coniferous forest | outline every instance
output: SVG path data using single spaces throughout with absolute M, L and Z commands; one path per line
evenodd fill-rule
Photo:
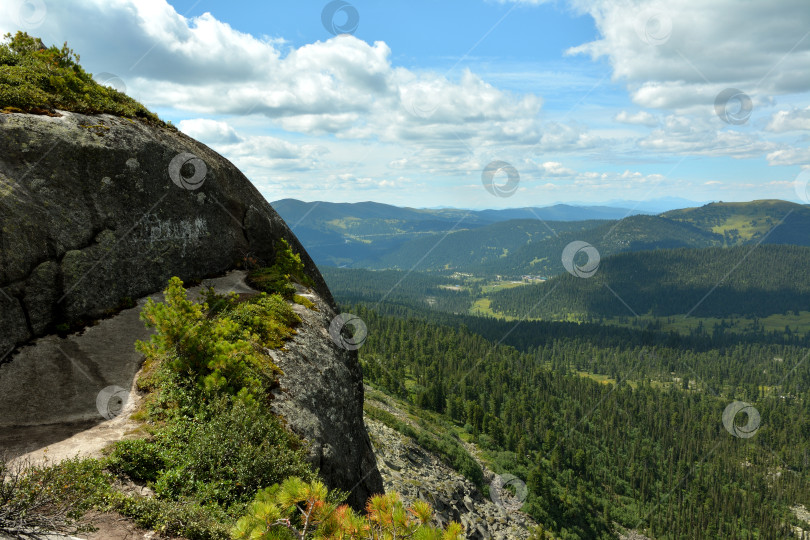
M 248 540 L 810 540 L 810 0 L 460 0 L 452 1 L 0 0 L 0 538 Z
M 555 538 L 614 538 L 618 529 L 636 529 L 653 538 L 778 538 L 790 536 L 795 517 L 792 508 L 810 503 L 810 368 L 807 333 L 786 328 L 775 331 L 726 332 L 721 324 L 683 332 L 665 331 L 648 322 L 637 327 L 601 324 L 597 298 L 606 283 L 625 288 L 628 298 L 669 305 L 669 314 L 683 317 L 683 292 L 705 295 L 703 288 L 743 249 L 665 250 L 618 255 L 605 260 L 603 281 L 574 279 L 566 273 L 540 285 L 524 285 L 490 292 L 498 317 L 469 315 L 467 307 L 487 291 L 486 286 L 468 279 L 462 287 L 446 275 L 322 268 L 343 309 L 360 317 L 368 327 L 368 338 L 359 352 L 367 383 L 452 422 L 461 437 L 478 445 L 496 470 L 513 474 L 527 483 L 528 495 L 523 508 Z M 705 305 L 709 315 L 767 314 L 799 308 L 808 283 L 798 262 L 807 248 L 768 245 L 752 253 L 737 276 L 724 282 L 722 294 Z M 557 285 L 561 291 L 559 305 L 585 298 L 581 305 L 589 323 L 525 317 L 518 309 Z M 723 412 L 736 401 L 753 405 L 759 418 L 737 413 L 728 429 Z M 792 269 L 788 274 L 775 272 L 774 263 Z M 715 266 L 695 263 L 708 259 L 717 261 Z M 506 317 L 512 304 L 518 317 Z M 554 313 L 552 301 L 543 313 Z
M 499 467 L 525 480 L 530 491 L 524 510 L 563 538 L 608 538 L 615 522 L 629 528 L 645 528 L 656 538 L 688 538 L 697 529 L 714 538 L 778 538 L 789 534 L 790 506 L 810 499 L 808 468 L 810 457 L 810 409 L 807 404 L 810 367 L 802 362 L 804 349 L 795 346 L 744 344 L 699 350 L 665 346 L 609 347 L 585 335 L 552 339 L 553 329 L 526 351 L 488 340 L 462 325 L 433 324 L 428 317 L 404 317 L 353 306 L 369 327 L 369 339 L 360 352 L 367 381 L 426 409 L 441 413 L 468 432 L 476 443 L 488 450 Z M 734 400 L 754 403 L 761 416 L 761 424 L 753 438 L 734 437 L 723 427 L 723 409 Z M 678 384 L 662 384 L 663 374 L 672 367 L 684 372 Z M 604 381 L 582 375 L 581 370 L 609 375 Z

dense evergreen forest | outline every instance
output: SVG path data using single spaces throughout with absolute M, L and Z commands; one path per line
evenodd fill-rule
M 429 237 L 410 240 L 380 262 L 390 270 L 321 269 L 341 306 L 364 319 L 370 333 L 360 353 L 367 383 L 450 421 L 459 437 L 476 443 L 494 470 L 514 474 L 527 483 L 529 494 L 523 508 L 554 538 L 614 538 L 621 529 L 636 529 L 655 539 L 718 538 L 763 539 L 792 537 L 798 505 L 810 506 L 810 336 L 806 326 L 763 325 L 759 318 L 800 319 L 810 308 L 810 254 L 805 229 L 793 226 L 808 219 L 808 209 L 790 203 L 761 201 L 744 205 L 722 204 L 652 216 L 634 216 L 619 221 L 571 222 L 555 231 L 556 223 L 512 221 L 448 235 L 449 243 L 429 251 Z M 588 240 L 602 255 L 598 271 L 590 278 L 578 278 L 563 270 L 560 254 L 568 241 Z M 735 403 L 747 403 L 755 413 L 732 414 Z M 554 276 L 534 285 L 523 274 Z M 487 233 L 498 230 L 500 244 Z M 673 328 L 674 319 L 689 323 Z M 507 241 L 507 230 L 519 233 Z
M 466 430 L 479 445 L 488 450 L 496 466 L 526 480 L 530 494 L 523 509 L 561 538 L 609 538 L 616 522 L 624 527 L 645 529 L 654 538 L 694 538 L 696 530 L 711 538 L 777 538 L 787 536 L 791 505 L 810 502 L 808 450 L 810 446 L 810 410 L 807 403 L 810 366 L 801 347 L 755 343 L 697 348 L 633 345 L 607 345 L 587 334 L 552 337 L 554 331 L 536 337 L 535 346 L 523 351 L 476 334 L 464 325 L 437 324 L 432 313 L 412 317 L 381 313 L 359 304 L 350 308 L 367 323 L 370 337 L 360 352 L 367 381 L 422 407 L 442 414 Z M 734 437 L 722 425 L 723 409 L 736 399 L 752 403 L 761 415 L 761 425 L 752 439 Z M 677 367 L 694 375 L 680 377 L 676 384 L 662 384 L 665 369 Z M 580 370 L 608 372 L 612 379 L 600 380 L 583 376 Z
M 440 311 L 466 313 L 474 297 L 480 293 L 480 287 L 472 289 L 462 288 L 455 282 L 447 277 L 417 272 L 408 273 L 394 270 L 382 271 L 375 271 L 359 269 L 342 269 L 322 266 L 321 271 L 331 290 L 337 296 L 344 302 L 368 302 L 374 304 L 386 303 L 405 304 L 416 307 L 429 307 Z
M 649 314 L 655 316 L 688 315 L 704 317 L 728 317 L 733 315 L 762 317 L 776 313 L 798 312 L 810 308 L 810 248 L 786 245 L 760 245 L 723 248 L 661 250 L 619 254 L 602 259 L 598 272 L 592 277 L 584 279 L 565 273 L 541 284 L 500 291 L 491 295 L 491 306 L 494 311 L 518 317 L 566 318 L 573 317 L 587 318 L 644 315 Z

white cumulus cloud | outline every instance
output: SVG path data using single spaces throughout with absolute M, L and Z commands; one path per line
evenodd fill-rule
M 634 114 L 631 114 L 623 110 L 618 113 L 614 118 L 615 121 L 626 124 L 641 125 L 652 127 L 659 125 L 659 122 L 657 118 L 648 112 L 644 111 L 640 111 Z
M 805 131 L 810 130 L 810 107 L 802 109 L 782 110 L 775 113 L 766 127 L 766 130 L 777 133 L 792 131 Z

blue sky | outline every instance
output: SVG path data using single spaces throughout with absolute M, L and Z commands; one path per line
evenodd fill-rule
M 578 14 L 563 4 L 549 4 L 533 6 L 464 0 L 425 1 L 352 1 L 361 21 L 353 35 L 367 42 L 385 41 L 393 51 L 392 60 L 398 65 L 416 69 L 433 68 L 447 70 L 474 47 L 473 58 L 490 58 L 496 61 L 554 62 L 560 58 L 566 49 L 597 38 L 598 34 L 592 18 L 582 13 Z M 205 0 L 170 1 L 178 13 L 193 18 L 209 11 L 218 19 L 240 30 L 257 36 L 266 35 L 285 38 L 293 48 L 330 38 L 330 33 L 322 26 L 321 13 L 327 2 L 236 2 Z
M 25 30 L 52 43 L 68 42 L 81 56 L 85 68 L 103 82 L 119 86 L 189 134 L 211 146 L 239 166 L 269 200 L 291 197 L 305 200 L 356 201 L 371 200 L 408 206 L 504 207 L 680 197 L 696 201 L 777 198 L 808 202 L 800 173 L 810 165 L 810 13 L 804 1 L 742 2 L 735 0 L 520 0 L 297 2 L 183 0 L 0 0 L 0 31 Z M 492 161 L 509 163 L 520 176 L 516 190 L 500 197 L 483 188 L 481 171 Z M 356 14 L 358 23 L 350 34 L 335 37 L 330 31 L 346 23 L 346 13 Z M 716 107 L 716 99 L 727 87 L 740 90 Z M 331 7 L 334 14 L 327 29 L 322 14 Z M 506 182 L 506 172 L 499 172 L 493 181 Z

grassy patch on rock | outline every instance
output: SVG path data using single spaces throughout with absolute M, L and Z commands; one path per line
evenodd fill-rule
M 304 265 L 299 254 L 294 253 L 286 240 L 281 239 L 277 251 L 275 260 L 272 266 L 253 269 L 249 272 L 247 280 L 249 284 L 258 290 L 274 294 L 278 294 L 291 301 L 296 295 L 296 289 L 293 283 L 296 282 L 302 285 L 311 287 L 313 284 L 310 278 L 306 275 Z
M 140 119 L 150 123 L 163 124 L 156 115 L 132 98 L 110 87 L 99 85 L 79 64 L 80 57 L 65 44 L 61 48 L 54 46 L 46 47 L 40 39 L 19 31 L 14 35 L 6 34 L 0 46 L 0 112 L 20 112 L 55 115 L 57 109 L 87 114 L 107 113 L 123 117 Z

